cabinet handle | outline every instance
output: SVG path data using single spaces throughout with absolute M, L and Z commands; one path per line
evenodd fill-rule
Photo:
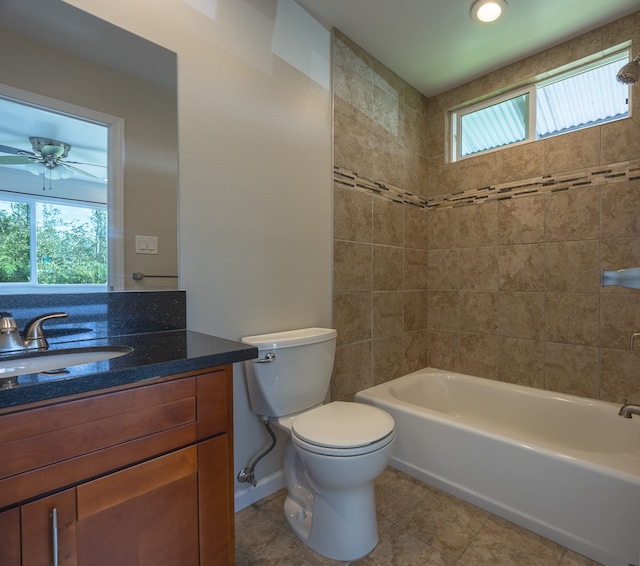
M 58 545 L 58 525 L 57 508 L 53 508 L 50 515 L 52 522 L 52 553 L 53 559 L 52 566 L 59 566 Z

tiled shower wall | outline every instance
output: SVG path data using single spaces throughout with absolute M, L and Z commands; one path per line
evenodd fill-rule
M 630 334 L 640 330 L 640 292 L 616 287 L 600 287 L 600 270 L 640 266 L 640 86 L 635 86 L 632 118 L 451 163 L 445 161 L 446 110 L 631 39 L 634 54 L 640 53 L 640 12 L 426 101 L 415 91 L 338 33 L 334 41 L 334 162 L 337 167 L 334 209 L 334 320 L 340 336 L 333 387 L 333 399 L 426 365 L 548 389 L 619 402 L 625 397 L 640 401 L 640 352 L 629 351 Z M 398 128 L 388 128 L 393 121 L 378 114 L 393 107 L 376 104 L 376 84 L 393 85 L 397 92 Z M 368 178 L 368 183 L 341 182 L 350 176 Z
M 347 398 L 359 390 L 427 365 L 427 210 L 423 207 L 404 202 L 404 192 L 409 191 L 415 197 L 426 197 L 427 151 L 426 98 L 337 31 L 334 35 L 334 166 L 345 168 L 346 176 L 334 184 L 334 289 L 333 318 L 338 337 L 332 389 L 332 399 Z M 356 188 L 353 171 L 365 179 L 376 180 L 365 188 Z

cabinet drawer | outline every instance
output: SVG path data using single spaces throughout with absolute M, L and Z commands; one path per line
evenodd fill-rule
M 119 444 L 188 423 L 196 420 L 195 380 L 191 378 L 74 401 L 4 417 L 0 421 L 0 428 L 6 435 L 12 432 L 12 440 L 6 439 L 0 446 L 0 452 L 7 456 L 0 461 L 0 478 L 6 477 Z

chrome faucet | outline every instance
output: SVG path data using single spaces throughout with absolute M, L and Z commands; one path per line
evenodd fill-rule
M 68 313 L 60 312 L 49 313 L 36 317 L 27 323 L 24 330 L 24 339 L 18 330 L 16 322 L 11 313 L 5 312 L 0 312 L 0 354 L 5 353 L 27 350 L 48 350 L 48 344 L 42 326 L 43 322 L 50 319 L 67 317 Z
M 632 418 L 632 415 L 640 415 L 640 405 L 628 404 L 626 399 L 625 399 L 621 408 L 619 412 L 619 416 L 626 418 Z

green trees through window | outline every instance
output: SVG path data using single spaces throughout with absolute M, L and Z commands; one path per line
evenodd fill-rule
M 5 283 L 36 285 L 107 285 L 107 213 L 105 209 L 46 202 L 42 201 L 24 202 L 0 201 L 0 285 Z

